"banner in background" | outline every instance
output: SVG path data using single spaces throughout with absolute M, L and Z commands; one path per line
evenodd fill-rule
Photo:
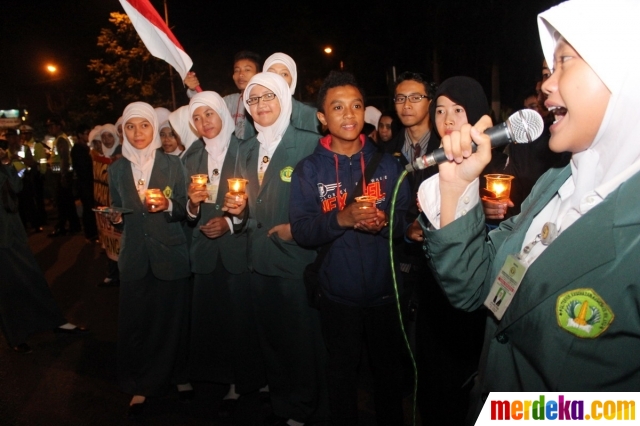
M 100 156 L 93 156 L 94 197 L 96 206 L 110 206 L 108 174 L 108 166 L 113 161 L 109 158 Z M 101 243 L 105 249 L 107 255 L 111 260 L 118 261 L 122 231 L 114 227 L 105 215 L 95 212 L 96 220 Z

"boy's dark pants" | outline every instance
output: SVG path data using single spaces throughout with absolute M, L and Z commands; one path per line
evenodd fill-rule
M 328 300 L 326 294 L 321 300 L 320 314 L 324 341 L 328 351 L 327 377 L 332 421 L 332 425 L 357 425 L 358 409 L 358 365 L 360 360 L 362 345 L 366 344 L 375 385 L 374 400 L 378 425 L 393 426 L 403 424 L 402 394 L 402 374 L 401 357 L 407 351 L 401 333 L 399 318 L 395 302 L 373 307 L 354 307 Z

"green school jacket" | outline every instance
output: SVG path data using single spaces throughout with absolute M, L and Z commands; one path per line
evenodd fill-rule
M 640 220 L 640 174 L 635 174 L 565 231 L 548 247 L 529 268 L 511 304 L 500 322 L 489 314 L 471 411 L 475 420 L 489 392 L 546 391 L 637 391 L 640 387 Z M 572 173 L 568 165 L 565 169 L 551 169 L 541 177 L 522 206 L 522 213 L 505 221 L 485 239 L 484 225 L 485 219 L 480 205 L 441 230 L 426 231 L 424 249 L 436 277 L 453 305 L 463 310 L 474 310 L 482 306 L 507 255 L 520 252 L 526 232 L 534 218 L 554 196 Z M 587 312 L 591 312 L 587 318 L 613 320 L 596 322 L 597 337 L 578 336 L 576 327 L 561 326 L 572 316 L 577 316 L 581 303 L 569 314 L 568 302 L 577 299 L 577 295 L 594 292 L 601 298 L 600 302 L 589 299 Z

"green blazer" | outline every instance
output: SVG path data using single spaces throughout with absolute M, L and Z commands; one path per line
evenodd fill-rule
M 319 135 L 321 127 L 317 115 L 317 109 L 303 103 L 292 97 L 292 107 L 291 124 L 298 129 L 309 131 Z
M 231 234 L 227 233 L 218 238 L 210 239 L 197 229 L 208 222 L 212 218 L 226 215 L 221 209 L 224 205 L 225 194 L 228 190 L 227 179 L 239 176 L 239 172 L 235 171 L 237 155 L 241 141 L 232 135 L 227 153 L 220 171 L 220 185 L 215 203 L 201 203 L 198 217 L 193 221 L 189 219 L 189 225 L 193 228 L 191 238 L 190 255 L 192 272 L 200 274 L 209 274 L 216 268 L 219 255 L 226 270 L 233 274 L 238 274 L 247 271 L 247 235 L 243 232 Z M 208 169 L 208 155 L 203 140 L 199 139 L 193 143 L 182 159 L 188 175 L 201 174 L 212 175 Z
M 538 258 L 527 271 L 519 288 L 501 321 L 488 316 L 484 345 L 475 390 L 475 416 L 479 412 L 489 391 L 637 391 L 640 387 L 640 215 L 640 174 L 636 174 L 617 189 L 560 235 Z M 484 215 L 480 205 L 441 230 L 426 231 L 424 248 L 435 275 L 453 305 L 464 310 L 473 310 L 482 306 L 507 255 L 520 252 L 526 232 L 535 216 L 544 208 L 571 174 L 569 165 L 565 169 L 551 169 L 541 177 L 522 206 L 522 213 L 505 221 L 485 239 Z M 567 308 L 561 303 L 567 292 L 588 288 L 598 294 L 614 315 L 613 321 L 596 337 L 578 337 L 573 328 L 561 327 L 561 323 L 566 320 Z M 600 305 L 600 314 L 604 315 L 606 310 Z
M 316 251 L 302 248 L 294 241 L 285 241 L 274 235 L 267 237 L 267 232 L 276 225 L 289 223 L 289 203 L 292 172 L 298 162 L 312 153 L 319 141 L 319 135 L 299 129 L 289 125 L 281 141 L 273 154 L 261 186 L 257 174 L 260 145 L 256 135 L 241 145 L 241 176 L 249 181 L 247 187 L 249 217 L 246 225 L 249 238 L 248 260 L 250 269 L 265 275 L 296 279 L 301 279 L 304 268 L 315 259 Z
M 118 264 L 122 281 L 141 280 L 150 268 L 156 278 L 164 280 L 174 280 L 188 277 L 191 275 L 186 237 L 179 222 L 186 218 L 186 181 L 184 168 L 178 157 L 165 154 L 157 150 L 149 182 L 148 188 L 158 188 L 164 191 L 168 186 L 171 190 L 172 212 L 149 213 L 140 199 L 135 185 L 130 161 L 125 157 L 109 165 L 109 188 L 112 206 L 127 208 L 134 211 L 123 215 L 123 224 L 124 228 L 121 240 Z

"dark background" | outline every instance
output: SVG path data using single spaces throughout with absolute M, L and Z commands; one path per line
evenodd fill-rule
M 560 1 L 556 0 L 505 0 L 339 1 L 304 2 L 296 1 L 253 1 L 167 0 L 170 24 L 174 33 L 194 62 L 193 70 L 197 73 L 204 88 L 225 94 L 236 91 L 231 78 L 233 53 L 243 49 L 253 50 L 265 57 L 276 51 L 286 52 L 296 60 L 299 74 L 296 98 L 313 103 L 313 88 L 332 69 L 338 69 L 342 60 L 345 69 L 354 73 L 364 87 L 370 102 L 381 108 L 389 107 L 391 67 L 395 66 L 398 74 L 404 70 L 422 71 L 438 82 L 455 75 L 468 75 L 480 80 L 490 100 L 492 95 L 491 76 L 492 65 L 497 64 L 500 72 L 500 98 L 503 108 L 520 108 L 525 94 L 533 89 L 540 75 L 541 52 L 535 15 Z M 88 60 L 102 56 L 96 41 L 101 28 L 110 26 L 108 13 L 123 10 L 118 0 L 51 0 L 47 1 L 5 1 L 0 11 L 0 52 L 2 59 L 0 70 L 0 109 L 29 108 L 34 120 L 47 113 L 46 91 L 73 87 L 75 95 L 81 97 L 94 90 L 94 76 L 87 69 Z M 59 66 L 58 76 L 52 78 L 44 68 L 49 61 Z M 177 76 L 178 105 L 188 101 Z M 160 0 L 151 1 L 164 18 L 164 3 Z M 329 44 L 335 52 L 327 56 L 322 49 Z M 158 89 L 170 93 L 169 82 Z

